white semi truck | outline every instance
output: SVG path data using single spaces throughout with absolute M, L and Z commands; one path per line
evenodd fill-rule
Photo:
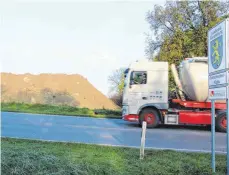
M 193 125 L 211 125 L 211 103 L 208 99 L 208 59 L 204 57 L 197 57 L 193 58 L 187 58 L 182 61 L 179 67 L 179 74 L 174 65 L 171 65 L 173 76 L 177 86 L 177 91 L 175 91 L 174 95 L 169 94 L 169 67 L 168 62 L 158 62 L 146 60 L 138 61 L 131 64 L 125 72 L 125 85 L 123 95 L 123 100 L 122 115 L 124 120 L 132 122 L 137 122 L 141 125 L 143 121 L 147 121 L 147 126 L 153 128 L 161 124 L 174 125 L 184 124 Z M 226 132 L 226 102 L 216 102 L 215 106 L 216 112 L 216 129 L 222 132 Z

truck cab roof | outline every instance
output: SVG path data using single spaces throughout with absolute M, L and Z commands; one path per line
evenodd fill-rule
M 143 60 L 137 61 L 132 63 L 126 71 L 129 71 L 129 69 L 133 70 L 139 71 L 156 70 L 168 70 L 168 62 L 158 61 L 153 61 L 145 59 Z

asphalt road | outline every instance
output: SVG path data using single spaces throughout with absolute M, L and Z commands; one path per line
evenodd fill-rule
M 120 119 L 100 119 L 85 117 L 59 116 L 49 115 L 30 114 L 6 112 L 1 112 L 2 132 L 2 137 L 8 137 L 21 138 L 56 141 L 77 142 L 83 143 L 107 145 L 119 146 L 138 147 L 140 146 L 141 130 L 137 124 L 126 122 Z M 211 152 L 211 131 L 203 127 L 189 127 L 166 126 L 155 129 L 147 129 L 146 138 L 146 148 L 163 149 L 171 149 L 183 151 L 196 151 Z M 222 153 L 226 152 L 226 133 L 216 133 L 216 150 L 218 153 Z

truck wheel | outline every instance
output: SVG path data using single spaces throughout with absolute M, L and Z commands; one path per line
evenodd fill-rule
M 159 122 L 159 116 L 157 111 L 152 109 L 144 109 L 140 114 L 139 122 L 141 126 L 142 124 L 142 122 L 145 121 L 147 122 L 147 127 L 150 128 L 154 128 L 158 126 Z
M 216 129 L 221 132 L 226 132 L 227 128 L 227 124 L 226 113 L 225 112 L 220 114 L 216 117 L 216 123 L 215 121 L 216 127 Z

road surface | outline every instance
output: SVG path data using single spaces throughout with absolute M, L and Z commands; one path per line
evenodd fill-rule
M 63 116 L 32 114 L 6 112 L 2 112 L 2 122 L 2 137 L 8 137 L 21 138 L 45 140 L 57 141 L 76 142 L 92 144 L 110 145 L 117 146 L 140 147 L 141 128 L 137 124 L 126 122 L 120 119 L 100 119 L 85 117 Z M 147 129 L 146 138 L 146 148 L 163 149 L 170 149 L 183 151 L 210 152 L 211 150 L 211 132 L 203 127 L 170 127 L 162 127 L 155 129 Z M 216 151 L 219 153 L 226 153 L 226 133 L 216 133 Z

